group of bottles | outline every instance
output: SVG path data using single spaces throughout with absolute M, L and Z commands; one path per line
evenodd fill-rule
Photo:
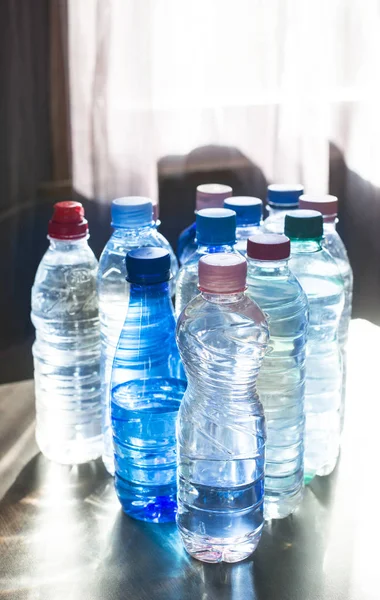
M 192 556 L 206 562 L 236 562 L 249 556 L 258 544 L 265 519 L 281 518 L 293 513 L 302 500 L 305 485 L 316 476 L 332 473 L 338 458 L 344 410 L 346 341 L 351 312 L 352 273 L 343 243 L 336 231 L 337 199 L 332 196 L 314 197 L 303 193 L 302 186 L 272 185 L 268 187 L 268 218 L 262 222 L 262 201 L 253 197 L 232 197 L 231 187 L 210 183 L 197 188 L 196 221 L 181 234 L 178 243 L 179 271 L 177 260 L 167 240 L 156 230 L 160 223 L 151 200 L 137 197 L 114 200 L 111 208 L 113 233 L 100 258 L 99 267 L 87 243 L 88 227 L 81 204 L 74 202 L 57 203 L 48 229 L 50 246 L 39 267 L 32 293 L 32 319 L 36 329 L 34 349 L 38 444 L 45 455 L 55 461 L 69 464 L 85 462 L 101 455 L 108 471 L 115 476 L 115 489 L 124 511 L 134 518 L 157 523 L 176 520 L 185 548 Z

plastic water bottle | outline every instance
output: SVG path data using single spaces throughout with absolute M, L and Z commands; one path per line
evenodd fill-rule
M 97 260 L 88 245 L 88 226 L 82 205 L 77 202 L 66 201 L 55 204 L 52 218 L 48 227 L 49 246 L 38 268 L 32 290 L 32 307 L 31 318 L 36 330 L 36 340 L 33 346 L 35 377 L 36 419 L 36 438 L 41 452 L 51 460 L 65 464 L 77 464 L 87 462 L 100 456 L 102 451 L 102 426 L 99 369 L 100 363 L 100 346 L 98 304 L 96 289 Z
M 202 257 L 199 263 L 199 283 L 201 292 L 182 312 L 177 325 L 177 341 L 188 380 L 188 387 L 180 407 L 177 424 L 178 484 L 178 508 L 177 523 L 185 548 L 190 555 L 204 562 L 235 562 L 245 559 L 254 551 L 260 539 L 263 525 L 265 438 L 265 426 L 263 409 L 256 392 L 256 379 L 268 342 L 268 328 L 264 315 L 257 305 L 245 295 L 247 264 L 244 258 L 237 254 L 215 254 Z
M 126 269 L 130 288 L 128 309 L 115 354 L 112 371 L 111 412 L 115 459 L 115 488 L 123 510 L 130 516 L 140 520 L 155 522 L 174 521 L 176 512 L 176 451 L 175 424 L 178 410 L 186 385 L 175 338 L 175 321 L 168 283 L 170 276 L 170 257 L 168 252 L 162 248 L 144 247 L 129 252 L 126 257 Z
M 201 257 L 206 254 L 237 252 L 234 246 L 236 241 L 236 213 L 232 210 L 221 208 L 201 209 L 196 215 L 196 230 L 197 248 L 194 254 L 180 268 L 177 281 L 175 307 L 177 317 L 189 302 L 199 293 L 198 288 L 198 263 Z
M 353 275 L 346 249 L 343 242 L 336 229 L 338 209 L 338 198 L 332 195 L 316 196 L 306 194 L 301 196 L 299 202 L 300 208 L 318 210 L 323 216 L 324 225 L 323 228 L 324 238 L 323 236 L 322 246 L 327 249 L 337 264 L 344 284 L 345 299 L 343 312 L 340 322 L 338 335 L 343 362 L 343 378 L 342 395 L 341 418 L 341 425 L 343 428 L 346 382 L 347 360 L 346 351 L 346 347 L 348 339 L 348 333 L 352 310 Z
M 224 200 L 232 195 L 232 188 L 226 185 L 210 183 L 199 185 L 196 192 L 196 212 L 202 209 L 209 208 L 222 208 Z M 185 263 L 197 249 L 197 244 L 195 240 L 196 234 L 196 223 L 194 222 L 180 234 L 177 245 L 177 253 L 181 266 Z
M 278 234 L 262 234 L 249 238 L 247 248 L 248 262 L 247 295 L 258 304 L 268 320 L 270 336 L 268 350 L 259 374 L 257 388 L 265 412 L 267 431 L 264 514 L 266 519 L 283 518 L 294 512 L 301 502 L 304 489 L 304 429 L 305 423 L 304 408 L 306 345 L 308 318 L 308 303 L 307 298 L 299 282 L 289 269 L 290 241 L 286 236 Z
M 338 329 L 344 303 L 344 289 L 338 266 L 326 249 L 322 248 L 323 218 L 319 212 L 310 210 L 297 210 L 285 216 L 285 233 L 291 240 L 291 253 L 290 268 L 299 280 L 308 298 L 309 304 L 309 322 L 307 348 L 305 401 L 306 426 L 305 431 L 305 480 L 307 484 L 315 475 L 326 475 L 332 472 L 335 467 L 339 453 L 340 439 L 340 415 L 342 376 L 342 368 L 338 337 Z
M 298 209 L 299 197 L 304 191 L 303 186 L 299 184 L 272 184 L 268 186 L 267 195 L 267 205 L 268 217 L 264 220 L 263 229 L 265 232 L 276 233 L 284 233 L 284 227 L 285 215 L 289 212 Z
M 175 293 L 176 279 L 178 272 L 179 267 L 177 258 L 175 253 L 171 245 L 168 240 L 164 237 L 162 233 L 158 230 L 161 224 L 161 220 L 159 218 L 159 205 L 157 200 L 152 200 L 152 217 L 156 230 L 156 237 L 160 243 L 160 247 L 165 248 L 168 252 L 170 256 L 172 277 L 169 283 L 170 288 L 172 297 L 173 297 Z
M 232 197 L 224 201 L 224 207 L 236 211 L 236 244 L 235 248 L 246 257 L 247 242 L 248 238 L 261 232 L 262 218 L 262 202 L 259 198 L 246 196 L 242 196 L 238 197 Z
M 101 342 L 101 388 L 103 411 L 103 426 L 104 438 L 103 461 L 109 473 L 114 474 L 114 463 L 110 417 L 110 385 L 112 364 L 117 344 L 124 321 L 129 301 L 129 285 L 126 280 L 125 257 L 129 250 L 143 246 L 162 247 L 169 251 L 172 261 L 171 266 L 173 277 L 171 284 L 172 294 L 175 289 L 175 277 L 178 270 L 177 260 L 167 241 L 157 230 L 157 225 L 152 214 L 152 202 L 149 198 L 139 197 L 127 197 L 114 200 L 111 206 L 112 225 L 115 230 L 104 249 L 100 258 L 97 284 L 99 299 Z

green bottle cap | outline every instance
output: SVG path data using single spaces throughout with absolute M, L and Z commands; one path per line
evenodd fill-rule
M 293 211 L 285 216 L 285 235 L 291 239 L 321 239 L 323 236 L 323 217 L 320 212 L 313 210 L 308 210 L 298 209 Z

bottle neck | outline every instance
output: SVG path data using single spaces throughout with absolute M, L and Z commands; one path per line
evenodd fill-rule
M 237 292 L 231 293 L 213 293 L 202 291 L 201 292 L 202 297 L 207 301 L 212 303 L 221 305 L 225 304 L 229 304 L 239 302 L 244 296 L 245 290 Z
M 268 203 L 266 207 L 267 211 L 268 211 L 269 215 L 273 215 L 292 211 L 298 209 L 298 205 L 272 204 Z
M 220 245 L 214 244 L 199 244 L 197 248 L 197 252 L 201 254 L 216 253 L 225 252 L 229 252 L 233 251 L 234 245 L 235 244 L 218 244 Z
M 276 276 L 281 277 L 287 276 L 289 272 L 289 268 L 288 259 L 286 259 L 275 261 L 268 261 L 258 260 L 247 257 L 248 263 L 248 267 L 251 273 L 258 275 L 276 277 Z
M 84 237 L 79 239 L 73 240 L 65 240 L 54 238 L 48 236 L 49 241 L 50 243 L 50 247 L 52 250 L 67 251 L 78 248 L 85 248 L 88 244 L 88 240 L 89 236 L 88 234 Z
M 292 254 L 307 253 L 312 253 L 316 252 L 321 251 L 322 247 L 321 245 L 322 239 L 291 240 L 291 250 Z
M 256 233 L 260 228 L 262 224 L 262 222 L 258 222 L 260 223 L 250 224 L 241 224 L 237 225 L 236 230 L 236 234 L 237 238 L 242 237 L 248 237 L 252 234 Z
M 129 237 L 133 236 L 137 237 L 152 230 L 156 230 L 157 228 L 156 222 L 153 221 L 146 224 L 140 226 L 128 227 L 112 226 L 114 227 L 114 231 L 113 235 L 120 238 Z
M 130 289 L 131 301 L 133 298 L 137 299 L 143 297 L 153 297 L 162 298 L 167 297 L 170 301 L 169 288 L 169 281 L 152 284 L 145 284 L 143 285 L 135 283 L 130 283 Z
M 336 218 L 335 218 L 332 220 L 326 220 L 326 217 L 324 217 L 324 221 L 323 225 L 324 233 L 331 233 L 335 231 L 336 231 L 336 224 L 338 223 L 338 219 Z

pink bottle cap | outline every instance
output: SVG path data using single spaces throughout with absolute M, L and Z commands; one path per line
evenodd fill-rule
M 325 222 L 333 222 L 337 216 L 338 212 L 338 197 L 331 195 L 320 195 L 304 194 L 299 197 L 299 209 L 307 209 L 319 211 L 323 216 Z
M 221 184 L 209 183 L 211 184 L 203 184 L 197 186 L 196 199 L 196 211 L 200 210 L 204 208 L 223 208 L 224 200 L 232 196 L 232 189 L 230 186 Z
M 247 253 L 248 257 L 256 260 L 267 261 L 274 261 L 287 259 L 290 255 L 290 241 L 287 236 L 280 234 L 264 234 L 258 234 L 249 238 L 247 244 Z
M 198 268 L 199 280 L 199 289 L 204 292 L 222 294 L 234 293 L 245 290 L 246 285 L 247 267 L 247 263 L 243 256 L 231 253 L 217 253 L 204 256 L 200 259 Z

